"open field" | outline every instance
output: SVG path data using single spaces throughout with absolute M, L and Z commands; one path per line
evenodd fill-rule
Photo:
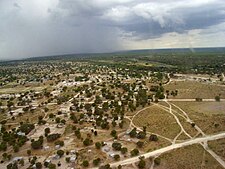
M 194 98 L 212 99 L 216 97 L 214 96 L 220 95 L 221 98 L 225 98 L 225 86 L 220 86 L 215 84 L 211 84 L 203 83 L 195 81 L 173 81 L 167 85 L 165 85 L 165 90 L 173 91 L 176 90 L 178 91 L 178 95 L 174 97 L 170 95 L 169 98 L 181 98 L 188 99 Z
M 208 142 L 208 146 L 218 155 L 224 160 L 225 160 L 225 139 L 221 139 L 217 140 Z
M 224 115 L 225 108 L 224 103 L 220 102 L 177 102 L 173 102 L 173 103 L 181 108 L 186 112 L 187 112 L 190 118 L 207 134 L 211 134 L 223 131 L 225 130 L 225 113 Z M 212 111 L 212 106 L 214 109 L 214 111 Z
M 172 111 L 177 117 L 181 123 L 185 131 L 193 137 L 197 135 L 198 132 L 197 131 L 194 127 L 192 127 L 190 123 L 185 119 L 181 116 L 179 116 L 183 114 L 182 113 L 179 109 L 174 106 L 172 106 Z M 178 138 L 178 140 L 184 140 L 190 138 L 188 137 L 183 132 Z M 168 105 L 164 102 L 160 102 L 157 104 L 164 106 L 168 108 Z
M 179 133 L 180 129 L 172 115 L 171 115 L 167 112 L 166 111 L 159 108 L 155 105 L 154 105 L 149 108 L 143 111 L 136 116 L 133 122 L 134 122 L 134 124 L 140 127 L 145 126 L 147 127 L 147 131 L 159 134 L 160 135 L 173 139 Z
M 161 162 L 162 163 L 158 166 L 154 168 L 157 169 L 198 169 L 202 168 L 207 169 L 221 169 L 223 168 L 216 160 L 211 157 L 211 155 L 206 152 L 205 151 L 200 145 L 193 145 L 191 146 L 190 146 L 178 149 L 162 155 L 160 156 Z
M 48 86 L 43 86 L 43 85 L 41 86 L 33 86 L 27 87 L 23 86 L 8 88 L 0 88 L 0 94 L 9 94 L 25 92 L 32 90 L 39 91 L 41 91 L 47 87 Z

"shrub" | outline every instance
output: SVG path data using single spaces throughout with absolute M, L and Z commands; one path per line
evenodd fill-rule
M 88 167 L 89 166 L 89 162 L 86 160 L 84 160 L 82 164 L 84 167 Z
M 158 139 L 157 135 L 153 134 L 151 134 L 149 138 L 149 141 L 158 141 Z
M 57 140 L 61 135 L 57 133 L 55 134 L 51 134 L 47 136 L 47 141 L 50 142 Z

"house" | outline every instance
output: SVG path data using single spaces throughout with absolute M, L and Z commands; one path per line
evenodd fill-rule
M 70 162 L 75 162 L 76 160 L 76 155 L 74 155 L 70 157 Z
M 108 152 L 110 151 L 110 147 L 106 146 L 103 148 L 103 151 Z
M 50 147 L 49 146 L 45 146 L 44 149 L 45 151 L 49 150 Z
M 18 133 L 17 131 L 17 135 L 21 136 L 25 136 L 26 134 L 20 131 Z
M 14 162 L 19 161 L 23 159 L 23 157 L 14 157 L 12 161 Z
M 109 157 L 114 158 L 115 154 L 113 153 L 109 153 Z
M 56 150 L 60 148 L 61 146 L 60 145 L 56 145 L 55 148 Z

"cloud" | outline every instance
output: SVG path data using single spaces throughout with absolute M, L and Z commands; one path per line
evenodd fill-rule
M 121 50 L 125 49 L 146 48 L 168 47 L 176 47 L 175 45 L 182 47 L 191 45 L 196 46 L 221 46 L 225 45 L 225 41 L 220 38 L 220 42 L 211 42 L 207 40 L 207 36 L 213 38 L 223 35 L 224 30 L 223 28 L 225 21 L 225 3 L 221 0 L 198 0 L 194 1 L 184 0 L 138 0 L 90 0 L 86 1 L 80 0 L 28 0 L 0 0 L 0 59 L 18 58 L 45 55 L 88 52 L 104 52 Z M 192 39 L 187 43 L 181 43 L 185 38 Z

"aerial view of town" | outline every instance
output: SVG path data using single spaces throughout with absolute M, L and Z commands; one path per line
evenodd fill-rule
M 225 169 L 225 5 L 224 0 L 198 0 L 194 1 L 180 0 L 137 0 L 44 0 L 0 0 L 0 152 L 0 169 Z
M 223 47 L 222 52 L 216 51 L 206 56 L 204 52 L 196 52 L 196 54 L 187 51 L 182 53 L 178 51 L 172 57 L 168 57 L 171 53 L 164 51 L 153 53 L 142 51 L 142 53 L 122 53 L 80 57 L 75 56 L 34 58 L 20 61 L 2 62 L 0 68 L 1 138 L 0 150 L 1 160 L 1 166 L 9 168 L 51 168 L 152 168 L 202 168 L 225 168 L 225 103 L 225 80 L 224 76 L 225 68 L 225 56 Z M 196 65 L 191 65 L 194 59 Z M 205 59 L 199 61 L 200 57 Z

